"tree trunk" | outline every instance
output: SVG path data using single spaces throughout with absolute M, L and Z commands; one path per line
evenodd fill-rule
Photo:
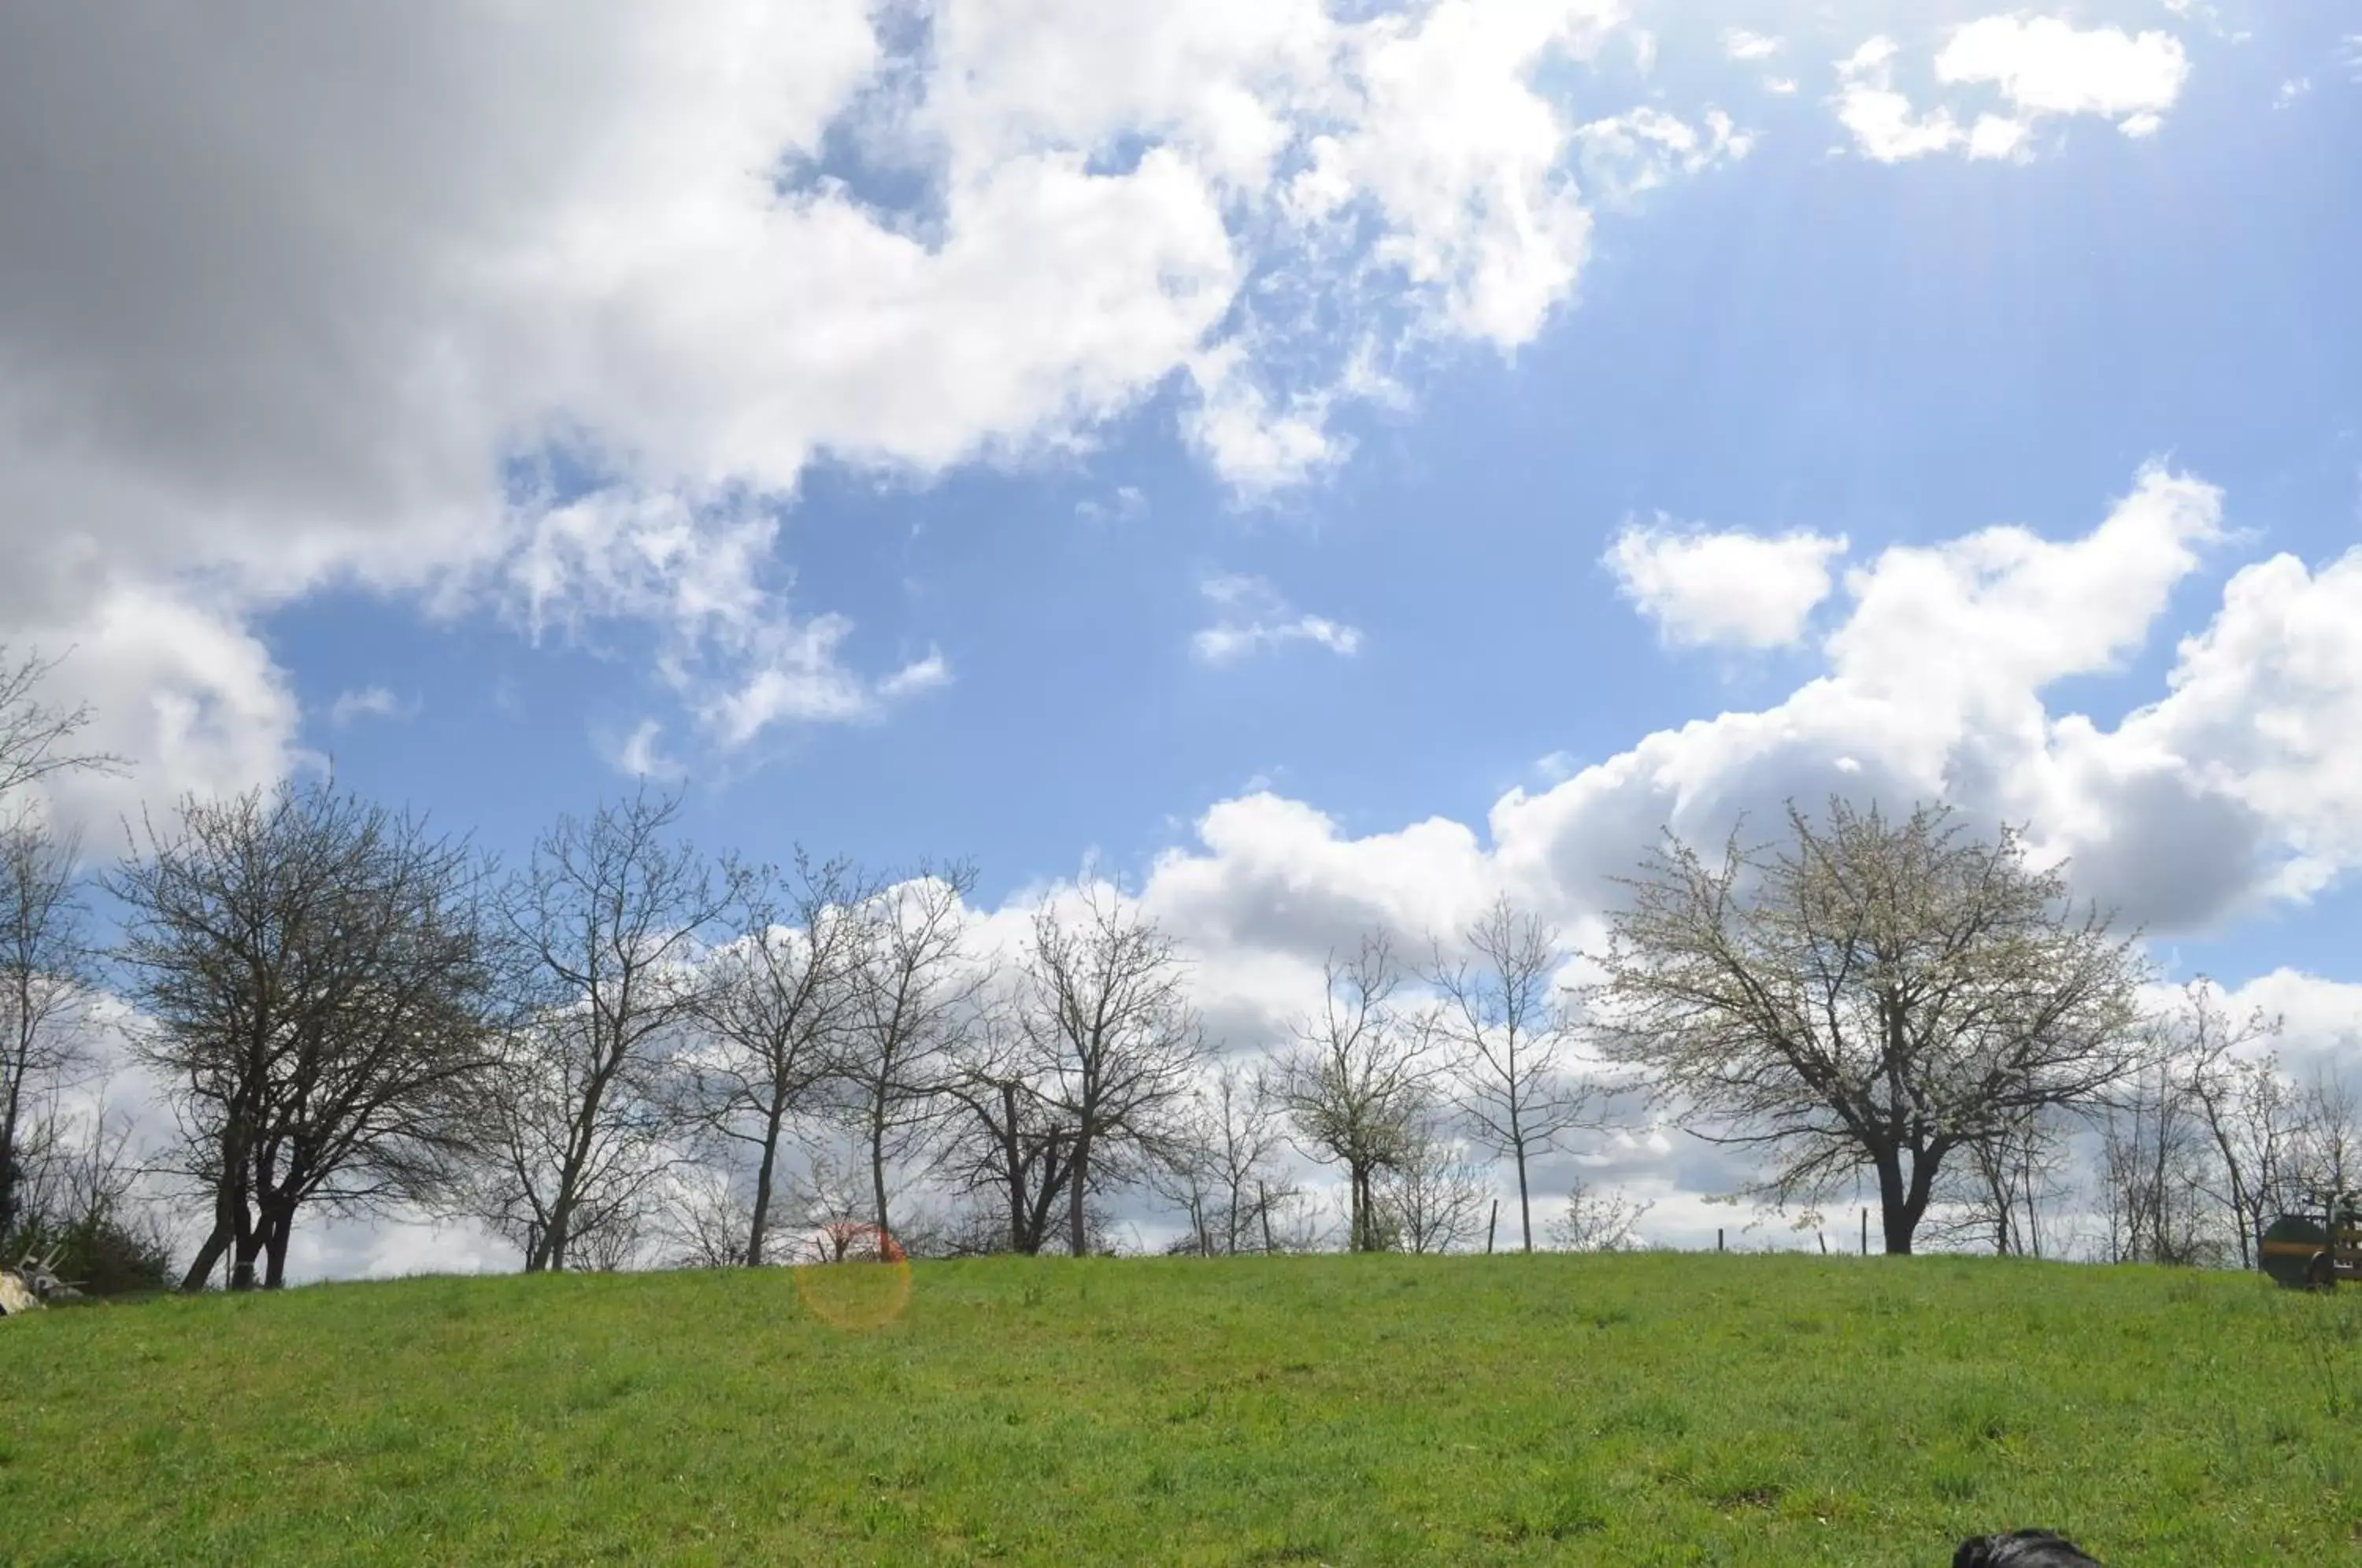
M 198 1251 L 180 1286 L 182 1292 L 198 1292 L 205 1288 L 214 1272 L 230 1243 L 230 1231 L 218 1218 L 214 1229 Z
M 757 1168 L 745 1263 L 750 1268 L 763 1264 L 763 1248 L 771 1204 L 777 1153 L 785 1106 L 775 1100 L 766 1125 L 765 1136 Z
M 1526 1150 L 1521 1141 L 1515 1149 L 1524 1252 L 1530 1254 L 1534 1250 L 1528 1186 Z
M 1884 1252 L 1889 1255 L 1910 1255 L 1917 1220 L 1925 1206 L 1924 1192 L 1915 1208 L 1912 1189 L 1922 1187 L 1919 1178 L 1925 1162 L 1916 1164 L 1907 1188 L 1902 1167 L 1901 1150 L 1892 1148 L 1880 1151 L 1872 1159 L 1879 1181 Z
M 273 1214 L 266 1222 L 261 1239 L 265 1249 L 266 1266 L 263 1288 L 275 1290 L 284 1287 L 286 1258 L 292 1235 L 292 1208 Z
M 9 1231 L 16 1217 L 17 1182 L 17 1125 L 20 1113 L 21 1074 L 11 1074 L 7 1081 L 5 1103 L 0 1103 L 0 1235 Z
M 883 1148 L 885 1132 L 883 1107 L 881 1103 L 873 1109 L 870 1150 L 877 1230 L 879 1233 L 879 1255 L 882 1261 L 886 1254 L 884 1242 L 890 1235 Z
M 237 1238 L 234 1249 L 229 1289 L 235 1292 L 250 1291 L 256 1287 L 256 1262 L 261 1251 L 262 1240 L 259 1234 L 249 1231 Z
M 541 1241 L 541 1268 L 554 1272 L 562 1272 L 565 1267 L 565 1252 L 570 1225 L 573 1202 L 569 1179 L 561 1182 L 560 1193 L 553 1207 Z
M 1087 1254 L 1087 1238 L 1086 1208 L 1088 1148 L 1087 1137 L 1078 1134 L 1068 1169 L 1070 1184 L 1069 1210 L 1070 1250 L 1073 1256 L 1079 1258 Z

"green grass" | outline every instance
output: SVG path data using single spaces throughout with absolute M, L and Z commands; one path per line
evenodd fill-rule
M 2111 1565 L 2349 1561 L 2362 1546 L 2362 1293 L 2283 1294 L 2250 1277 L 1966 1260 L 1648 1255 L 1624 1258 L 1002 1260 L 919 1264 L 908 1310 L 883 1331 L 845 1333 L 814 1320 L 783 1272 L 404 1281 L 73 1309 L 0 1323 L 0 1560 L 26 1563 L 756 1562 L 1942 1563 L 1965 1533 L 2036 1523 L 2066 1529 Z

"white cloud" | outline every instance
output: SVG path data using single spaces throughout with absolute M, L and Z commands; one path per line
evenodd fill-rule
M 609 748 L 609 759 L 614 767 L 628 778 L 674 781 L 686 776 L 686 769 L 676 760 L 663 754 L 659 745 L 663 726 L 660 721 L 651 718 L 643 720 L 621 743 Z
M 2114 28 L 2080 29 L 2058 18 L 1997 15 L 1974 21 L 1956 30 L 1936 59 L 1936 76 L 1946 83 L 1993 84 L 2026 121 L 2050 116 L 2092 115 L 2114 119 L 2128 137 L 2152 134 L 2179 98 L 2191 69 L 2183 45 L 2170 34 L 2149 29 L 2135 35 Z
M 1398 394 L 1404 361 L 1455 339 L 1515 350 L 1573 295 L 1593 224 L 1569 165 L 1578 129 L 1551 76 L 1629 32 L 1622 0 L 1448 0 L 1377 17 L 1313 0 L 963 0 L 936 8 L 924 50 L 899 53 L 866 0 L 814 0 L 789 14 L 737 0 L 686 0 L 659 9 L 589 0 L 474 13 L 328 14 L 260 28 L 102 7 L 0 16 L 0 138 L 30 151 L 0 172 L 14 242 L 0 300 L 0 529 L 15 565 L 0 598 L 8 625 L 73 632 L 127 596 L 201 601 L 211 625 L 241 639 L 254 617 L 332 582 L 421 596 L 446 613 L 495 601 L 529 630 L 654 623 L 668 679 L 713 745 L 741 744 L 768 723 L 866 717 L 895 676 L 872 673 L 825 607 L 787 607 L 776 521 L 748 496 L 787 499 L 816 454 L 915 474 L 1069 448 L 1181 374 L 1198 391 L 1187 429 L 1221 474 L 1248 492 L 1315 478 L 1345 455 L 1331 420 L 1347 402 Z M 1634 122 L 1633 145 L 1670 171 L 1737 152 L 1740 138 L 1708 122 L 1693 148 Z M 292 731 L 267 701 L 218 709 L 256 721 L 235 748 L 268 776 L 290 760 Z M 135 692 L 137 753 L 151 763 L 173 747 Z M 202 767 L 150 779 L 165 790 L 214 777 Z
M 1973 159 L 2019 159 L 2029 155 L 2034 131 L 2046 120 L 2080 115 L 2109 118 L 2129 138 L 2155 135 L 2186 84 L 2191 67 L 2181 41 L 2166 32 L 2147 29 L 2136 35 L 2110 26 L 2083 29 L 2055 18 L 2004 15 L 1981 18 L 1954 28 L 1932 62 L 1935 80 L 1945 88 L 1988 88 L 2003 101 L 2008 112 L 1970 112 L 1968 105 L 1938 104 L 1922 111 L 1895 83 L 1895 69 L 1902 47 L 1890 37 L 1873 38 L 1840 64 L 1837 112 L 1863 155 L 1887 163 L 1957 150 Z
M 1224 665 L 1292 643 L 1309 643 L 1347 657 L 1358 653 L 1363 636 L 1358 629 L 1316 614 L 1299 613 L 1264 579 L 1248 576 L 1220 576 L 1203 582 L 1200 592 L 1218 611 L 1217 624 L 1196 632 L 1191 644 L 1198 659 L 1210 665 Z
M 402 720 L 414 716 L 419 710 L 417 702 L 400 698 L 390 689 L 381 684 L 341 691 L 331 703 L 328 713 L 331 724 L 340 728 L 364 718 Z
M 1741 28 L 1731 28 L 1725 30 L 1723 37 L 1725 53 L 1730 59 L 1741 61 L 1760 61 L 1779 52 L 1784 48 L 1783 40 L 1776 37 L 1759 34 Z
M 1841 86 L 1836 101 L 1838 116 L 1864 154 L 1879 161 L 1897 162 L 1963 146 L 1966 138 L 1949 112 L 1939 109 L 1923 116 L 1893 84 L 1893 62 L 1900 48 L 1893 39 L 1879 36 L 1869 40 L 1838 66 Z
M 1538 790 L 1512 789 L 1477 828 L 1440 819 L 1394 834 L 1352 835 L 1312 805 L 1264 793 L 1216 805 L 1199 821 L 1196 844 L 1160 859 L 1142 895 L 1209 953 L 1248 955 L 1273 994 L 1363 927 L 1386 923 L 1408 934 L 1451 924 L 1503 889 L 1532 902 L 1582 940 L 1595 935 L 1612 885 L 1665 825 L 1696 842 L 1717 843 L 1741 812 L 1775 816 L 1783 801 L 1953 799 L 1978 823 L 2032 822 L 2040 854 L 2070 856 L 2079 888 L 2158 932 L 2202 929 L 2257 899 L 2296 897 L 2362 865 L 2362 839 L 2344 808 L 2362 784 L 2362 551 L 2316 573 L 2291 560 L 2263 562 L 2235 575 L 2209 629 L 2184 645 L 2164 696 L 2113 730 L 2048 708 L 2044 694 L 2063 679 L 2119 670 L 2150 637 L 2172 594 L 2224 539 L 2223 496 L 2200 480 L 2149 469 L 2088 534 L 2057 541 L 2003 525 L 1937 546 L 1892 547 L 1847 572 L 1820 674 L 1767 710 L 1727 712 L 1641 737 L 1629 750 L 1579 768 L 1556 758 Z
M 2274 109 L 2285 109 L 2311 93 L 2313 85 L 2310 77 L 2296 77 L 2283 82 L 2275 94 L 2273 103 Z
M 1719 108 L 1709 109 L 1698 127 L 1662 111 L 1645 106 L 1582 126 L 1577 133 L 1584 169 L 1595 190 L 1613 200 L 1626 200 L 1657 187 L 1676 176 L 1694 176 L 1720 162 L 1743 159 L 1753 148 L 1753 137 L 1737 130 L 1731 117 Z
M 1793 644 L 1803 635 L 1808 615 L 1831 591 L 1830 560 L 1848 549 L 1846 538 L 1795 532 L 1774 539 L 1748 534 L 1682 531 L 1661 520 L 1651 525 L 1627 525 L 1603 558 L 1626 596 L 1658 624 L 1668 643 L 1687 647 L 1721 644 L 1767 649 Z

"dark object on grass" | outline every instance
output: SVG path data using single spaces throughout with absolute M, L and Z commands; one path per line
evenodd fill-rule
M 2077 1564 L 2101 1568 L 2097 1562 L 2056 1532 L 2041 1529 L 2027 1529 L 1969 1539 L 1959 1546 L 1953 1561 L 1953 1568 L 2077 1568 Z
M 2312 1209 L 2283 1212 L 2272 1220 L 2261 1237 L 2259 1263 L 2263 1271 L 2283 1286 L 2321 1290 L 2333 1289 L 2339 1281 L 2362 1278 L 2362 1193 L 2319 1191 L 2312 1194 Z

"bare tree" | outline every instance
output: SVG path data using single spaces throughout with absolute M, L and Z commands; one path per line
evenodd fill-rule
M 850 1025 L 855 974 L 863 945 L 863 910 L 877 894 L 843 860 L 814 865 L 800 850 L 791 875 L 766 868 L 740 878 L 734 909 L 737 935 L 708 959 L 708 984 L 701 988 L 703 1045 L 683 1060 L 692 1114 L 714 1137 L 752 1153 L 755 1167 L 741 1260 L 751 1266 L 764 1263 L 782 1140 L 792 1117 L 811 1108 L 813 1093 L 834 1070 L 843 1036 Z
M 2217 1211 L 2208 1194 L 2208 1165 L 2213 1152 L 2202 1108 L 2170 1059 L 2161 1055 L 2114 1092 L 2101 1124 L 2103 1136 L 2099 1178 L 2107 1260 L 2191 1266 L 2214 1263 L 2225 1251 Z
M 30 653 L 9 664 L 7 646 L 0 643 L 0 802 L 22 788 L 61 772 L 83 770 L 111 773 L 120 770 L 123 759 L 109 754 L 72 750 L 72 739 L 90 723 L 93 713 L 86 704 L 65 710 L 45 702 L 39 695 L 41 686 L 59 663 Z
M 1227 1061 L 1197 1088 L 1173 1130 L 1164 1157 L 1150 1168 L 1149 1182 L 1159 1194 L 1181 1208 L 1189 1223 L 1189 1251 L 1209 1256 L 1278 1251 L 1275 1225 L 1301 1193 L 1280 1167 L 1287 1139 L 1281 1111 L 1264 1077 Z
M 673 1158 L 679 1101 L 668 1077 L 673 1055 L 707 1006 L 698 969 L 703 941 L 734 899 L 737 879 L 671 836 L 681 798 L 641 793 L 618 805 L 603 805 L 587 821 L 565 816 L 537 841 L 527 867 L 511 881 L 501 903 L 513 949 L 513 1024 L 502 1035 L 497 1091 L 489 1099 L 491 1158 L 484 1163 L 470 1203 L 480 1215 L 525 1244 L 527 1270 L 565 1269 L 574 1242 L 602 1233 L 602 1253 L 638 1244 L 657 1176 Z
M 664 1206 L 663 1233 L 670 1244 L 664 1257 L 665 1267 L 717 1268 L 745 1266 L 757 1260 L 749 1256 L 755 1243 L 767 1239 L 757 1234 L 752 1228 L 752 1204 L 729 1172 L 703 1165 L 690 1165 L 674 1172 Z
M 1578 1179 L 1572 1187 L 1563 1211 L 1549 1227 L 1549 1239 L 1558 1250 L 1584 1253 L 1618 1253 L 1637 1250 L 1642 1244 L 1638 1225 L 1654 1205 L 1650 1201 L 1633 1199 L 1622 1187 L 1604 1192 Z
M 94 977 L 85 932 L 85 912 L 74 890 L 79 844 L 56 833 L 34 805 L 15 798 L 24 788 L 63 771 L 119 772 L 123 761 L 113 755 L 72 749 L 72 741 L 93 717 L 87 705 L 63 710 L 42 701 L 39 690 L 58 664 L 32 653 L 9 661 L 7 646 L 0 643 L 0 810 L 7 813 L 0 827 L 0 1233 L 7 1232 L 21 1206 L 17 1191 L 26 1153 L 19 1132 L 32 1099 L 52 1084 L 78 1059 L 80 1003 L 92 992 Z
M 1075 1127 L 1044 1093 L 1043 1069 L 1024 1038 L 998 1009 L 981 1009 L 955 1051 L 942 1087 L 945 1098 L 957 1109 L 955 1132 L 943 1166 L 962 1192 L 992 1197 L 999 1214 L 999 1246 L 1024 1254 L 1038 1253 L 1047 1242 L 1075 1175 Z
M 158 1207 L 140 1198 L 141 1178 L 146 1173 L 134 1141 L 135 1122 L 130 1113 L 112 1105 L 103 1082 L 83 1096 L 84 1108 L 69 1110 L 57 1086 L 50 1085 L 44 1104 L 29 1110 L 17 1220 L 0 1231 L 0 1263 L 31 1253 L 50 1258 L 59 1279 L 90 1296 L 163 1288 L 170 1284 L 171 1244 Z
M 2301 1090 L 2300 1133 L 2293 1165 L 2293 1186 L 2305 1201 L 2312 1203 L 2324 1194 L 2350 1194 L 2362 1180 L 2362 1097 L 2334 1066 L 2318 1066 Z
M 2019 834 L 2005 828 L 1996 842 L 1962 841 L 1946 808 L 1921 808 L 1899 824 L 1833 800 L 1825 827 L 1790 807 L 1794 850 L 1769 858 L 1732 839 L 1718 867 L 1670 836 L 1636 878 L 1619 878 L 1631 902 L 1612 917 L 1603 981 L 1586 991 L 1602 1055 L 1638 1070 L 1660 1100 L 1723 1131 L 1699 1133 L 1714 1142 L 1760 1146 L 1781 1161 L 1759 1189 L 1779 1199 L 1820 1194 L 1865 1166 L 1878 1180 L 1887 1252 L 1908 1253 L 1947 1155 L 2040 1106 L 2087 1109 L 2144 1060 L 2136 991 L 2145 970 L 2132 941 L 2114 937 L 2098 911 L 2074 918 L 2061 872 L 2029 867 Z
M 1440 943 L 1434 943 L 1430 981 L 1439 996 L 1434 1027 L 1449 1060 L 1446 1093 L 1482 1146 L 1514 1162 L 1524 1252 L 1535 1250 L 1528 1177 L 1529 1162 L 1553 1150 L 1565 1133 L 1585 1124 L 1590 1116 L 1591 1088 L 1568 1070 L 1575 1026 L 1553 977 L 1560 960 L 1560 933 L 1534 914 L 1518 912 L 1504 896 L 1462 935 L 1471 957 L 1448 960 Z
M 1320 1013 L 1297 1024 L 1297 1043 L 1279 1066 L 1275 1088 L 1306 1154 L 1319 1162 L 1343 1165 L 1348 1178 L 1349 1251 L 1382 1251 L 1385 1241 L 1374 1194 L 1377 1174 L 1404 1159 L 1412 1148 L 1416 1121 L 1431 1101 L 1433 1072 L 1417 1021 L 1404 1017 L 1394 1003 L 1403 977 L 1385 937 L 1368 935 L 1353 959 L 1341 964 L 1332 955 L 1324 967 L 1325 994 Z
M 2209 1195 L 2228 1212 L 2242 1269 L 2255 1265 L 2260 1233 L 2272 1209 L 2271 1189 L 2280 1179 L 2287 1089 L 2268 1055 L 2259 1057 L 2253 1047 L 2279 1031 L 2279 1022 L 2256 1009 L 2244 1021 L 2235 1022 L 2221 1007 L 2213 983 L 2202 977 L 2184 988 L 2183 1009 L 2166 1025 L 2165 1050 L 2174 1077 L 2195 1103 L 2212 1146 Z
M 2045 1212 L 2073 1194 L 2070 1182 L 2070 1123 L 2056 1110 L 2037 1106 L 2000 1124 L 1989 1135 L 1963 1143 L 1958 1156 L 1946 1169 L 1939 1187 L 1947 1200 L 1942 1220 L 1932 1208 L 1921 1229 L 1937 1231 L 1945 1239 L 1990 1245 L 1997 1255 L 2045 1256 Z
M 944 1081 L 947 1056 L 972 1019 L 988 974 L 967 960 L 964 900 L 975 887 L 976 869 L 964 863 L 938 869 L 923 867 L 877 894 L 865 909 L 844 1043 L 833 1081 L 842 1091 L 836 1110 L 846 1126 L 857 1134 L 867 1154 L 872 1223 L 890 1237 L 889 1168 L 916 1153 L 933 1130 Z
M 305 1207 L 362 1213 L 444 1193 L 474 1145 L 470 1110 L 482 1092 L 494 969 L 481 906 L 482 867 L 464 843 L 430 836 L 424 823 L 321 785 L 183 805 L 178 830 L 167 838 L 149 826 L 146 856 L 125 863 L 107 881 L 124 913 L 116 957 L 146 1025 L 134 1035 L 134 1051 L 164 1082 L 183 1132 L 181 1172 L 210 1191 L 215 1220 L 183 1282 L 200 1287 L 226 1252 L 234 1287 L 251 1286 L 258 1256 L 265 1261 L 265 1286 L 281 1285 L 292 1224 Z
M 1186 1100 L 1207 1053 L 1201 1024 L 1183 992 L 1183 964 L 1175 944 L 1116 894 L 1092 886 L 1078 893 L 1079 913 L 1071 921 L 1050 905 L 1037 911 L 1016 1006 L 1017 1025 L 1042 1070 L 1043 1099 L 1071 1132 L 1071 1175 L 1067 1184 L 1069 1247 L 1077 1256 L 1087 1249 L 1087 1197 L 1095 1187 L 1152 1165 L 1168 1142 L 1172 1116 Z
M 1485 1230 L 1493 1190 L 1481 1167 L 1448 1132 L 1441 1116 L 1432 1110 L 1412 1120 L 1407 1142 L 1399 1154 L 1378 1171 L 1372 1189 L 1380 1233 L 1400 1250 L 1421 1254 L 1449 1252 L 1473 1242 Z
M 27 1116 L 44 1090 L 65 1082 L 78 1065 L 87 1065 L 85 1003 L 96 989 L 85 909 L 77 894 L 77 845 L 72 838 L 60 836 L 28 812 L 0 825 L 0 1236 L 11 1231 L 21 1207 L 18 1189 L 28 1152 L 23 1136 Z

